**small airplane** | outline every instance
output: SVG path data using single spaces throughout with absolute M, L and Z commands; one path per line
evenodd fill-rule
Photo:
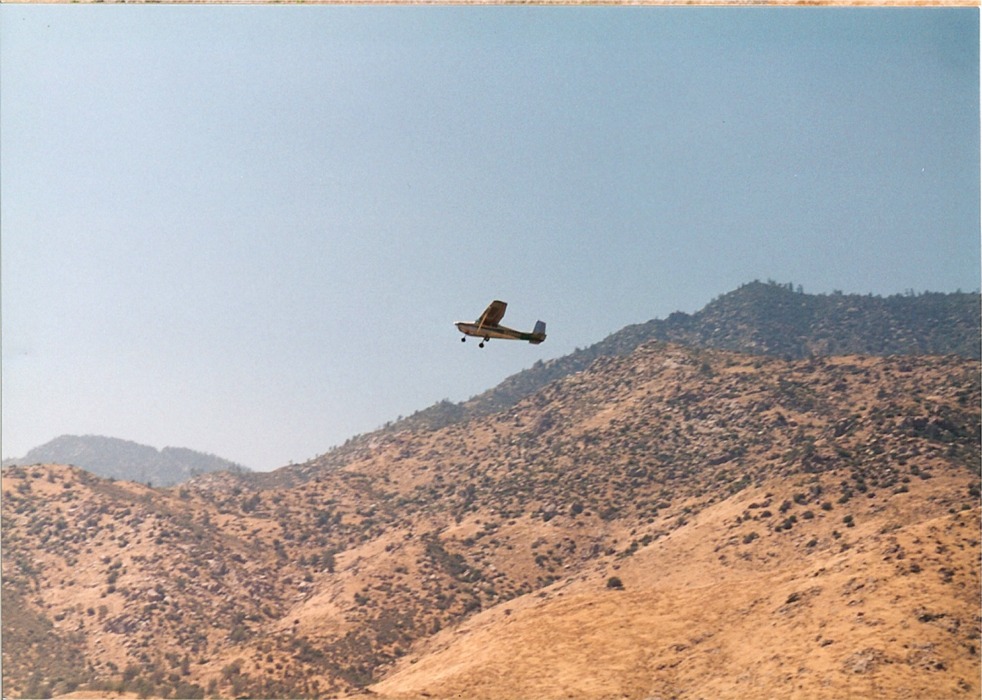
M 499 300 L 494 300 L 475 323 L 459 322 L 455 324 L 460 332 L 464 334 L 460 342 L 465 342 L 468 335 L 483 338 L 478 347 L 483 348 L 486 342 L 492 338 L 501 339 L 522 340 L 534 344 L 542 343 L 546 338 L 546 324 L 542 320 L 537 321 L 531 333 L 518 331 L 499 325 L 508 304 Z

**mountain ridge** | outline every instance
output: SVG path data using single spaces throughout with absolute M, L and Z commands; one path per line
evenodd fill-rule
M 584 369 L 597 357 L 625 355 L 651 339 L 691 346 L 799 358 L 815 355 L 955 354 L 978 359 L 982 356 L 982 298 L 979 293 L 911 293 L 883 297 L 835 292 L 827 295 L 807 294 L 789 284 L 753 281 L 720 296 L 695 313 L 674 312 L 666 318 L 629 325 L 594 344 L 564 357 L 535 363 L 533 367 L 510 376 L 492 388 L 458 404 L 445 400 L 394 423 L 392 429 L 430 428 L 507 408 L 551 381 Z
M 445 399 L 374 431 L 354 436 L 312 461 L 339 467 L 387 434 L 438 429 L 507 410 L 554 381 L 586 369 L 598 359 L 627 355 L 647 341 L 676 343 L 697 349 L 722 349 L 753 354 L 798 358 L 839 354 L 884 355 L 952 354 L 975 359 L 982 357 L 982 295 L 977 292 L 909 292 L 886 297 L 835 292 L 828 294 L 807 294 L 793 284 L 753 281 L 719 296 L 695 313 L 674 312 L 666 318 L 629 325 L 592 345 L 556 359 L 536 362 L 533 366 L 508 377 L 494 387 L 457 404 Z M 305 478 L 306 468 L 300 465 L 246 476 L 260 484 L 280 484 Z
M 228 471 L 234 473 L 246 473 L 249 469 L 217 456 L 179 447 L 165 447 L 161 449 L 122 439 L 95 435 L 62 435 L 40 446 L 33 448 L 23 457 L 4 460 L 3 467 L 41 463 L 73 464 L 101 477 L 127 480 L 161 486 L 173 486 L 199 474 L 217 471 Z

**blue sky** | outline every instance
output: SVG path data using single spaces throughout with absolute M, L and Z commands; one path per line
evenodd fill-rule
M 2 255 L 2 456 L 18 456 L 61 433 L 97 434 L 208 451 L 261 470 L 305 460 L 350 437 L 444 399 L 463 401 L 533 363 L 588 346 L 626 325 L 698 308 L 753 278 L 792 282 L 813 293 L 976 290 L 980 285 L 979 10 L 967 9 L 838 9 L 722 8 L 10 6 L 0 6 L 0 251 Z M 496 297 L 510 302 L 505 324 L 528 330 L 539 317 L 549 323 L 547 343 L 460 343 L 453 321 L 474 319 Z

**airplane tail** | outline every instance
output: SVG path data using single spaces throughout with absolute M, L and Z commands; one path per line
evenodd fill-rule
M 535 339 L 531 341 L 534 345 L 543 342 L 546 338 L 546 323 L 540 320 L 536 322 L 532 335 Z

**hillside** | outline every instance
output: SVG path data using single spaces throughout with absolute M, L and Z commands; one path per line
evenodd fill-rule
M 165 447 L 161 450 L 129 441 L 107 437 L 89 435 L 83 436 L 63 435 L 31 450 L 22 458 L 4 460 L 3 466 L 42 464 L 68 464 L 77 466 L 98 476 L 163 486 L 171 486 L 182 482 L 196 475 L 217 471 L 246 472 L 245 467 L 215 456 L 184 448 Z
M 286 468 L 263 484 L 222 473 L 204 475 L 172 490 L 101 480 L 77 469 L 52 465 L 10 468 L 3 475 L 3 602 L 19 612 L 3 616 L 4 690 L 12 697 L 94 688 L 183 697 L 307 697 L 371 691 L 383 698 L 820 697 L 974 697 L 979 686 L 979 510 L 980 410 L 979 361 L 956 357 L 841 357 L 792 360 L 646 342 L 626 356 L 606 357 L 492 416 L 433 430 L 378 433 L 355 449 Z
M 883 297 L 849 294 L 814 295 L 796 291 L 791 284 L 752 282 L 721 296 L 693 315 L 677 312 L 666 318 L 626 327 L 591 346 L 560 358 L 540 363 L 510 377 L 497 386 L 460 404 L 443 401 L 394 424 L 393 429 L 433 428 L 507 409 L 552 381 L 587 368 L 598 357 L 626 355 L 645 342 L 657 340 L 690 346 L 793 358 L 838 355 L 956 355 L 977 359 L 982 355 L 982 303 L 979 293 L 924 293 Z

